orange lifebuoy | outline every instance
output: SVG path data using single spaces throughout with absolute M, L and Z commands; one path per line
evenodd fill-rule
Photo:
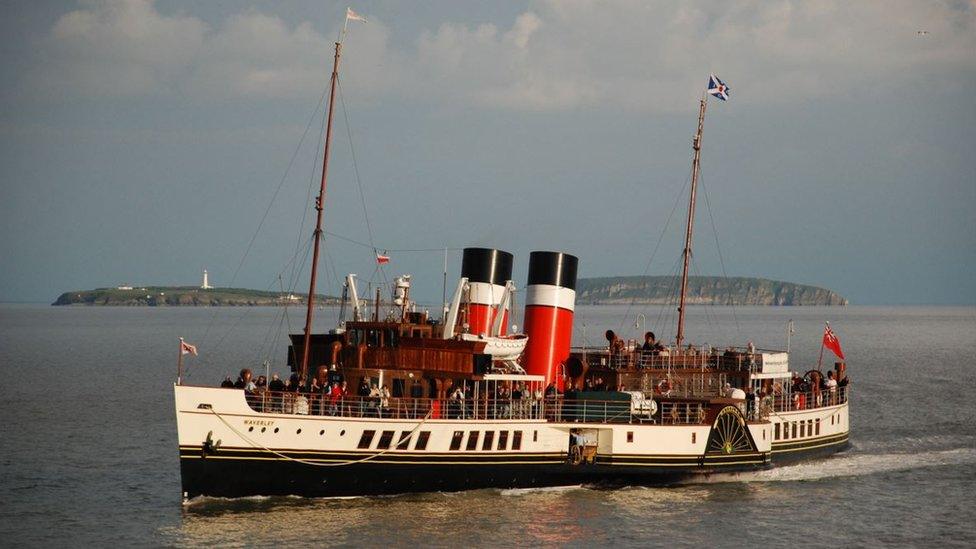
M 659 395 L 667 395 L 671 392 L 672 388 L 671 382 L 667 379 L 662 379 L 655 387 L 655 392 Z

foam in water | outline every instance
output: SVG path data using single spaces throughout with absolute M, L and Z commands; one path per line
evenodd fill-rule
M 859 454 L 839 455 L 832 458 L 811 462 L 779 467 L 770 470 L 742 473 L 722 473 L 689 480 L 683 484 L 738 482 L 792 482 L 869 475 L 885 472 L 908 470 L 920 468 L 976 463 L 976 448 L 959 448 L 950 450 L 913 453 Z
M 584 488 L 584 485 L 569 485 L 567 486 L 537 487 L 531 488 L 514 488 L 501 490 L 500 494 L 504 496 L 520 496 L 537 493 L 558 492 L 570 491 Z

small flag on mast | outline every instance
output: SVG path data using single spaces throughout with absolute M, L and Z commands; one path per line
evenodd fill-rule
M 726 84 L 713 74 L 710 74 L 709 81 L 707 89 L 708 93 L 724 101 L 729 99 L 730 88 Z
M 367 19 L 353 11 L 351 8 L 347 7 L 346 17 L 346 21 L 354 21 L 367 22 Z
M 381 265 L 389 263 L 390 259 L 389 255 L 377 253 L 375 254 L 376 258 L 377 264 Z
M 825 330 L 823 338 L 823 347 L 830 349 L 839 359 L 845 360 L 845 357 L 841 348 L 840 342 L 838 338 L 827 323 L 825 323 Z
M 194 345 L 184 342 L 181 337 L 180 344 L 181 342 L 181 355 L 193 354 L 194 356 L 198 356 L 197 348 Z

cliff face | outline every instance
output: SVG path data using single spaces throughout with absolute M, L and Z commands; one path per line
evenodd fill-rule
M 264 306 L 305 304 L 305 294 L 299 294 L 289 297 L 280 293 L 234 288 L 220 288 L 204 290 L 194 287 L 143 287 L 130 289 L 104 288 L 90 290 L 66 292 L 60 295 L 53 305 L 150 306 Z M 326 304 L 336 303 L 336 299 L 328 296 L 316 295 L 316 302 Z
M 730 305 L 809 306 L 848 305 L 848 300 L 828 289 L 812 286 L 758 278 L 740 277 L 725 278 L 721 277 L 689 276 L 687 299 L 692 304 Z M 677 300 L 681 278 L 658 276 L 636 277 L 608 277 L 579 279 L 577 286 L 577 304 L 624 304 L 634 302 L 642 304 L 664 304 Z

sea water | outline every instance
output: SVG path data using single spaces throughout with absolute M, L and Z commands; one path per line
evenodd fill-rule
M 822 308 L 690 308 L 688 339 L 718 347 L 752 340 L 758 347 L 785 348 L 789 319 L 796 327 L 790 341 L 792 368 L 806 370 L 816 366 L 825 319 L 841 339 L 851 378 L 852 449 L 834 457 L 754 473 L 712 476 L 668 488 L 595 489 L 581 486 L 531 490 L 496 490 L 337 499 L 272 498 L 260 497 L 233 500 L 202 498 L 184 506 L 181 502 L 172 387 L 175 378 L 179 336 L 198 345 L 201 354 L 186 361 L 188 383 L 215 384 L 245 367 L 285 374 L 286 331 L 301 331 L 302 310 L 267 308 L 65 308 L 34 305 L 0 305 L 0 442 L 0 540 L 5 546 L 162 545 L 553 546 L 632 546 L 827 547 L 897 545 L 976 546 L 976 308 L 868 307 Z M 635 340 L 647 328 L 673 338 L 674 312 L 651 307 L 579 307 L 574 330 L 575 345 L 601 346 L 606 328 Z M 317 330 L 334 326 L 336 310 L 321 310 Z

